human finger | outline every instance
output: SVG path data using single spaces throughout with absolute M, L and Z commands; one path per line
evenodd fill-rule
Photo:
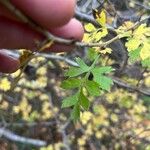
M 11 0 L 11 1 L 14 5 L 20 9 L 27 15 L 33 19 L 34 21 L 43 26 L 47 28 L 48 29 L 51 27 L 61 26 L 64 25 L 73 17 L 75 8 L 75 0 L 38 0 Z

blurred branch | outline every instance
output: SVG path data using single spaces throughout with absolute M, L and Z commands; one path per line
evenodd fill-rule
M 147 10 L 150 10 L 150 7 L 146 5 L 144 5 L 144 4 L 140 2 L 132 1 L 133 4 L 134 2 L 134 4 L 143 8 Z
M 32 145 L 41 147 L 42 146 L 46 146 L 46 142 L 45 141 L 33 139 L 20 136 L 10 131 L 3 128 L 0 128 L 0 135 L 3 136 L 8 139 L 12 141 L 18 142 L 26 144 L 31 144 Z
M 124 81 L 123 81 L 116 77 L 110 77 L 112 78 L 114 83 L 120 87 L 125 89 L 138 92 L 145 95 L 150 96 L 150 91 L 149 91 L 145 89 L 134 86 L 129 84 Z
M 37 125 L 42 126 L 51 126 L 56 124 L 56 121 L 49 121 L 45 122 L 47 121 L 43 121 L 41 122 L 16 122 L 10 123 L 8 122 L 0 123 L 0 126 L 4 126 L 3 125 L 6 127 L 22 127 L 27 126 L 28 127 L 39 126 Z
M 74 61 L 73 61 L 70 59 L 69 59 L 66 57 L 55 54 L 41 53 L 40 54 L 38 53 L 36 54 L 35 55 L 35 56 L 40 57 L 44 57 L 48 59 L 60 60 L 65 62 L 70 65 L 74 66 L 78 66 L 78 64 Z M 7 54 L 12 56 L 16 58 L 20 57 L 19 56 L 18 52 L 13 51 L 9 50 L 3 50 L 8 53 Z
M 96 26 L 100 26 L 99 25 L 94 18 L 89 15 L 86 14 L 79 11 L 78 12 L 78 8 L 75 12 L 75 17 L 79 20 L 89 23 L 91 23 Z
M 66 129 L 70 123 L 71 121 L 70 120 L 68 121 L 64 124 L 60 126 L 59 131 L 61 132 L 62 136 L 63 143 L 66 149 L 67 150 L 71 150 L 68 137 L 66 133 Z

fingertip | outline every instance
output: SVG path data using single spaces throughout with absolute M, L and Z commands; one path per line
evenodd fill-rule
M 84 29 L 80 21 L 79 21 L 74 18 L 72 19 L 65 25 L 61 27 L 55 28 L 50 29 L 50 32 L 55 35 L 63 38 L 76 40 L 77 41 L 81 41 L 83 37 L 84 31 Z
M 61 27 L 51 29 L 50 31 L 53 35 L 63 38 L 67 39 L 71 39 L 75 41 L 82 41 L 84 33 L 84 29 L 83 26 L 80 21 L 77 20 L 73 18 L 74 19 L 72 19 L 65 25 Z M 69 51 L 75 48 L 75 46 L 71 45 L 59 44 L 57 43 L 53 45 L 52 46 L 50 49 L 51 51 L 58 52 L 65 51 Z
M 33 19 L 35 21 L 44 27 L 48 28 L 51 27 L 61 26 L 65 24 L 73 17 L 75 8 L 76 1 L 74 0 L 42 0 L 44 1 L 38 0 L 26 0 L 22 1 L 18 0 L 11 0 L 13 3 L 27 15 Z

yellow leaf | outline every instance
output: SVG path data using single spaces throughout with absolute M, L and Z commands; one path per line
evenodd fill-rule
M 127 28 L 123 26 L 121 26 L 117 29 L 116 30 L 116 31 L 119 36 L 119 38 L 127 37 L 131 37 L 132 35 L 132 31 L 128 30 L 130 31 L 126 31 Z
M 89 42 L 91 41 L 90 36 L 90 34 L 88 33 L 84 33 L 83 41 L 88 43 Z
M 123 28 L 124 26 L 126 30 L 132 28 L 134 25 L 134 23 L 130 21 L 127 21 L 123 23 Z
M 146 86 L 150 88 L 150 76 L 144 79 L 146 80 L 144 81 Z
M 111 54 L 112 50 L 111 48 L 105 48 L 104 50 L 100 50 L 100 53 L 104 54 L 109 53 L 107 54 Z
M 4 91 L 8 91 L 10 89 L 11 85 L 10 81 L 6 78 L 4 78 L 0 80 L 0 89 Z
M 93 9 L 93 15 L 96 20 L 102 27 L 106 26 L 106 13 L 104 9 L 102 9 L 100 13 L 97 9 Z
M 140 52 L 140 57 L 141 55 L 142 60 L 144 60 L 148 58 L 150 58 L 150 43 L 146 42 L 147 43 L 142 43 L 144 44 L 143 47 Z
M 31 55 L 33 55 L 33 54 L 31 51 L 27 50 L 23 50 L 23 51 L 19 58 L 20 64 L 24 64 Z
M 100 31 L 96 34 L 95 39 L 98 39 L 99 40 L 104 37 L 108 34 L 108 32 L 107 28 L 102 28 L 101 31 Z
M 129 40 L 125 45 L 127 48 L 129 52 L 136 49 L 140 46 L 141 42 L 140 40 L 133 38 L 131 39 L 129 39 Z
M 96 30 L 96 29 L 93 24 L 89 23 L 84 26 L 84 27 L 87 32 L 92 32 Z
M 150 36 L 150 27 L 147 27 L 146 24 L 141 24 L 134 32 L 134 37 L 142 39 L 142 38 L 146 36 Z

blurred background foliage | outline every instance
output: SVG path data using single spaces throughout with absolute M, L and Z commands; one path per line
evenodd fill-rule
M 141 93 L 135 88 L 130 88 L 115 84 L 112 87 L 110 92 L 102 92 L 101 95 L 95 98 L 89 97 L 91 104 L 89 111 L 82 112 L 80 121 L 75 124 L 68 119 L 70 110 L 68 109 L 61 109 L 61 102 L 63 98 L 71 94 L 70 92 L 60 88 L 61 83 L 64 78 L 63 73 L 69 66 L 64 59 L 60 60 L 54 58 L 36 57 L 30 63 L 25 70 L 16 88 L 12 92 L 7 93 L 13 80 L 19 73 L 18 71 L 10 75 L 1 74 L 0 83 L 0 124 L 1 128 L 8 129 L 14 133 L 23 137 L 42 140 L 47 142 L 47 145 L 40 147 L 29 144 L 17 142 L 10 140 L 3 136 L 0 139 L 0 150 L 59 150 L 63 149 L 72 150 L 114 150 L 124 149 L 135 150 L 150 150 L 150 95 Z M 104 1 L 98 0 L 78 0 L 76 10 L 92 17 L 92 8 L 102 7 L 106 10 L 108 18 L 107 21 L 109 26 L 116 28 L 126 20 L 137 21 L 139 17 L 147 16 L 150 15 L 150 2 L 147 0 L 121 0 L 123 1 L 115 0 Z M 123 45 L 124 41 L 118 41 L 111 45 L 112 54 L 102 55 L 99 64 L 102 65 L 110 65 L 116 69 L 114 75 L 125 82 L 126 85 L 131 85 L 139 88 L 146 89 L 147 93 L 150 92 L 150 73 L 148 68 L 143 68 L 139 62 L 132 63 L 128 62 L 120 72 L 121 65 L 126 60 L 125 52 L 126 50 Z M 79 56 L 86 60 L 88 48 L 80 50 L 77 49 L 66 54 L 64 53 L 55 54 L 55 56 L 60 56 L 72 60 L 77 56 Z M 76 17 L 83 21 L 80 17 L 76 13 Z M 112 33 L 108 39 L 115 35 Z M 52 54 L 44 54 L 48 56 Z

